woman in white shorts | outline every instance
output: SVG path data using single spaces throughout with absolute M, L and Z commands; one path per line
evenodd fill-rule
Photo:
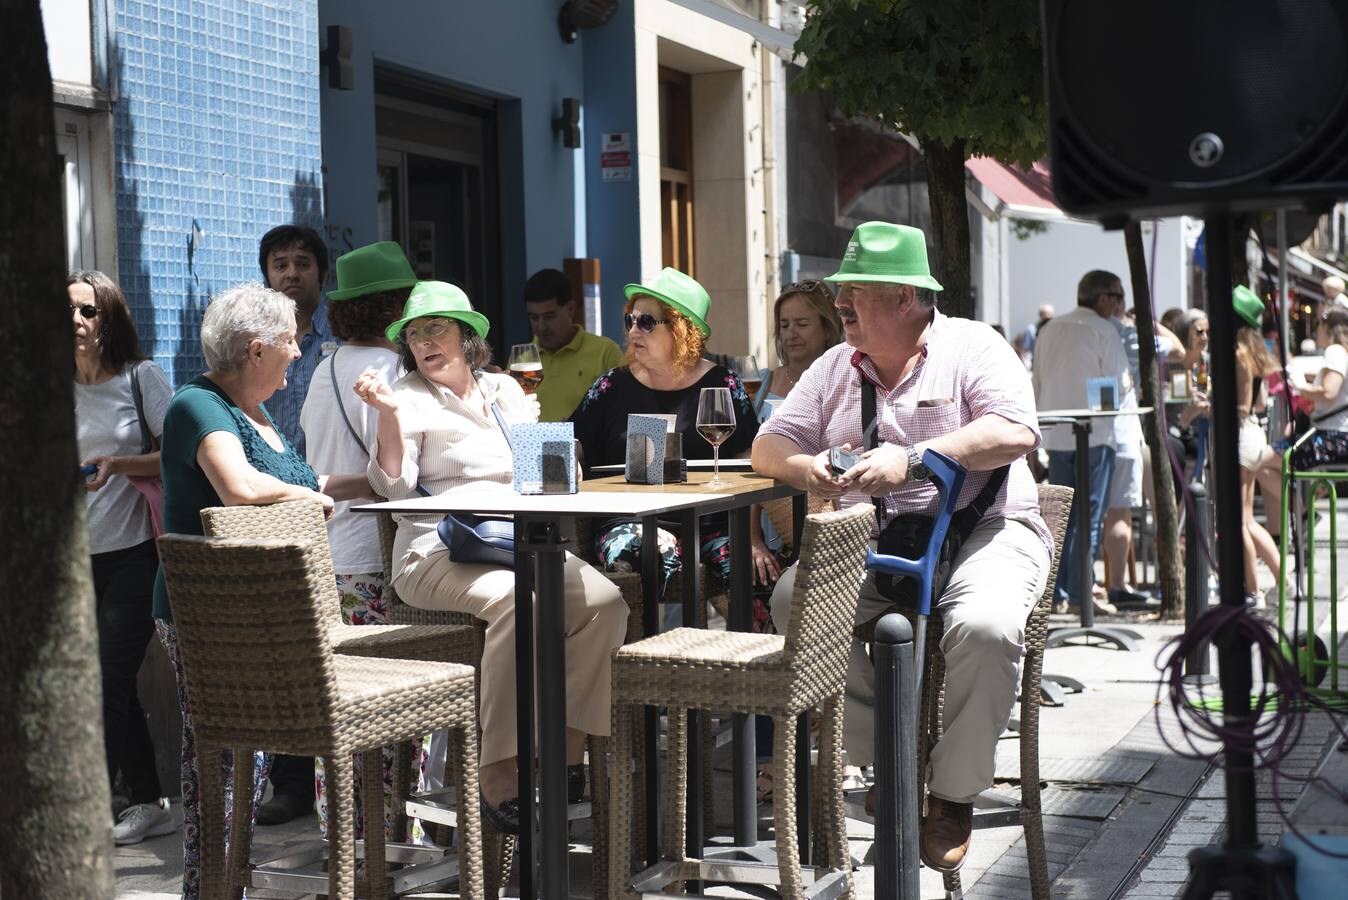
M 1279 551 L 1266 529 L 1254 519 L 1253 507 L 1256 470 L 1271 453 L 1264 430 L 1254 416 L 1265 406 L 1265 391 L 1262 378 L 1275 368 L 1260 331 L 1265 304 L 1244 285 L 1236 287 L 1233 293 L 1233 303 L 1237 316 L 1235 388 L 1240 425 L 1237 450 L 1240 469 L 1242 511 L 1242 539 L 1244 546 L 1244 581 L 1247 600 L 1257 606 L 1264 606 L 1264 597 L 1258 586 L 1256 555 L 1274 573 L 1279 572 Z

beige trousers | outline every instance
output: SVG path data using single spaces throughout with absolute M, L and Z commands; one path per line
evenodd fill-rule
M 518 755 L 516 682 L 515 571 L 509 568 L 450 562 L 447 550 L 422 558 L 412 557 L 393 582 L 402 601 L 419 608 L 465 612 L 486 622 L 481 681 L 481 765 L 487 765 Z M 567 726 L 591 735 L 609 735 L 611 716 L 611 653 L 624 642 L 628 610 L 618 588 L 597 570 L 567 552 L 564 565 L 564 577 Z
M 1045 588 L 1049 563 L 1048 550 L 1030 527 L 1015 520 L 993 519 L 977 527 L 961 549 L 950 580 L 937 605 L 945 626 L 941 644 L 947 662 L 943 734 L 931 753 L 931 776 L 928 788 L 933 795 L 955 802 L 969 802 L 992 784 L 997 740 L 1008 722 L 1016 698 L 1026 619 Z M 852 765 L 869 765 L 874 759 L 874 669 L 864 643 L 852 638 L 844 704 L 844 745 Z M 794 565 L 783 574 L 771 595 L 772 617 L 780 632 L 786 633 L 796 572 Z M 856 622 L 869 622 L 890 605 L 878 592 L 874 578 L 868 574 L 861 587 Z

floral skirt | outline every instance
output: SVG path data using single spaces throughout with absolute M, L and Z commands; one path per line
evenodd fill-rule
M 640 571 L 640 558 L 642 542 L 642 527 L 637 522 L 625 522 L 614 525 L 598 534 L 595 548 L 598 559 L 608 571 Z M 703 564 L 710 566 L 722 585 L 728 585 L 730 578 L 730 543 L 728 535 L 718 529 L 701 532 L 700 559 Z M 682 568 L 682 546 L 679 538 L 661 527 L 657 535 L 662 574 L 661 593 L 662 597 L 669 582 Z M 755 597 L 753 604 L 753 631 L 761 633 L 775 633 L 769 607 L 762 597 Z M 681 611 L 677 604 L 668 604 L 665 620 L 665 628 L 676 626 L 681 620 Z
M 181 786 L 184 822 L 183 871 L 182 900 L 197 900 L 201 895 L 201 838 L 199 764 L 196 751 L 192 711 L 186 689 L 175 626 L 156 619 L 157 633 L 175 672 L 182 721 Z M 259 751 L 254 754 L 254 775 L 250 814 L 250 826 L 255 823 L 258 809 L 261 803 L 271 762 L 271 754 Z M 233 753 L 226 750 L 221 756 L 221 773 L 224 783 L 225 830 L 226 854 L 232 825 L 233 811 Z

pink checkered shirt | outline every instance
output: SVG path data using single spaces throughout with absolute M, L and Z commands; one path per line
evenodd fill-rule
M 951 433 L 990 413 L 1027 427 L 1039 438 L 1035 404 L 1028 373 L 1008 342 L 986 324 L 936 313 L 921 359 L 893 391 L 884 391 L 870 358 L 846 344 L 833 347 L 816 360 L 759 431 L 759 438 L 770 433 L 790 439 L 804 452 L 814 455 L 847 442 L 855 448 L 863 446 L 860 373 L 876 385 L 878 442 L 913 445 Z M 1024 521 L 1052 549 L 1051 537 L 1039 513 L 1037 488 L 1024 458 L 1012 462 L 1007 479 L 985 518 L 1002 517 Z M 935 487 L 929 482 L 908 483 L 884 498 L 887 517 L 902 512 L 935 513 L 938 497 Z M 970 503 L 989 480 L 991 472 L 970 472 L 959 498 L 960 509 Z M 861 492 L 850 492 L 841 499 L 843 507 L 872 500 Z

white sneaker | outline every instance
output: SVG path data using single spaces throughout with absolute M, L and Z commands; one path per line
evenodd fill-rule
M 169 834 L 178 830 L 178 825 L 173 816 L 167 799 L 162 798 L 155 803 L 139 804 L 133 805 L 124 810 L 113 830 L 114 843 L 119 846 L 138 843 L 146 838 Z

